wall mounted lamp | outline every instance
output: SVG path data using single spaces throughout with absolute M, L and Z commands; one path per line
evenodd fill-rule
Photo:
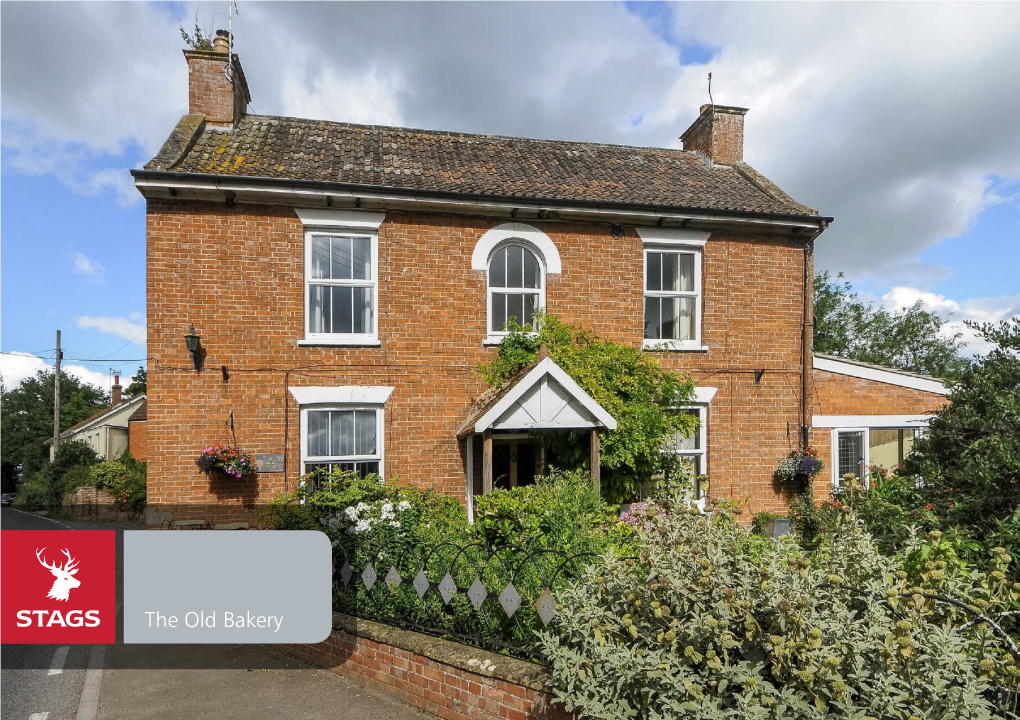
M 187 350 L 191 355 L 196 372 L 201 369 L 202 357 L 201 358 L 202 350 L 200 341 L 200 337 L 196 332 L 192 324 L 190 328 L 189 333 L 185 335 L 185 341 Z

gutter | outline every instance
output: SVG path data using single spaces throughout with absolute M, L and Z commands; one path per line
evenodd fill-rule
M 285 193 L 327 198 L 327 206 L 336 196 L 352 198 L 357 206 L 361 200 L 427 202 L 457 206 L 489 207 L 510 210 L 512 214 L 523 207 L 539 212 L 539 219 L 550 213 L 574 213 L 579 212 L 608 215 L 657 216 L 662 220 L 668 218 L 681 221 L 702 220 L 748 222 L 802 229 L 815 229 L 832 222 L 834 218 L 816 215 L 771 213 L 750 211 L 602 202 L 581 200 L 561 201 L 530 197 L 512 197 L 469 192 L 431 191 L 358 184 L 294 179 L 284 180 L 258 176 L 249 177 L 215 176 L 199 173 L 136 169 L 130 171 L 137 188 L 166 188 L 175 196 L 175 190 L 234 192 Z

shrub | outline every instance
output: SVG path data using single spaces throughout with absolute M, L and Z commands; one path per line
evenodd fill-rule
M 80 487 L 89 487 L 95 485 L 92 475 L 92 469 L 84 466 L 76 466 L 71 468 L 65 473 L 63 481 L 63 493 L 65 498 Z
M 646 547 L 636 561 L 608 554 L 558 597 L 560 608 L 554 627 L 541 638 L 552 667 L 552 689 L 568 710 L 590 718 L 777 718 L 989 718 L 993 709 L 985 695 L 993 677 L 1015 684 L 1016 660 L 1002 652 L 1003 642 L 983 624 L 961 629 L 969 615 L 956 606 L 931 599 L 931 583 L 914 588 L 895 561 L 881 556 L 850 508 L 841 508 L 836 536 L 827 552 L 812 559 L 792 540 L 775 542 L 749 535 L 722 509 L 709 517 L 669 503 L 648 509 L 654 528 L 638 531 Z M 1000 581 L 997 571 L 946 587 L 967 603 L 992 610 L 1020 598 Z
M 100 462 L 89 469 L 90 476 L 88 484 L 98 488 L 107 490 L 113 498 L 114 504 L 119 510 L 139 511 L 145 506 L 147 498 L 146 475 L 146 462 L 135 460 L 126 453 L 117 459 Z
M 37 511 L 46 509 L 48 493 L 47 481 L 43 473 L 36 473 L 20 484 L 17 498 L 13 504 L 14 508 L 30 511 Z
M 624 546 L 633 535 L 629 526 L 620 523 L 617 517 L 618 507 L 609 505 L 594 489 L 590 475 L 584 472 L 568 472 L 553 470 L 548 477 L 538 478 L 535 484 L 491 493 L 475 498 L 475 523 L 471 533 L 480 536 L 488 544 L 494 546 L 513 545 L 527 550 L 552 549 L 570 553 L 604 553 L 608 548 Z

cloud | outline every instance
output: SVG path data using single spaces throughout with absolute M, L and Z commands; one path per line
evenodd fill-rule
M 920 302 L 923 308 L 949 320 L 943 327 L 943 335 L 950 336 L 958 332 L 962 333 L 962 340 L 967 343 L 965 351 L 968 355 L 986 354 L 993 347 L 965 325 L 965 321 L 984 323 L 995 323 L 1015 317 L 1020 317 L 1020 294 L 989 298 L 976 298 L 957 301 L 940 294 L 930 292 L 913 287 L 897 286 L 882 296 L 882 302 L 890 311 L 899 311 Z
M 76 319 L 78 327 L 84 329 L 97 329 L 103 332 L 113 334 L 142 347 L 146 344 L 146 325 L 138 324 L 123 317 L 81 316 Z
M 966 232 L 984 209 L 1001 200 L 994 190 L 996 179 L 1020 179 L 1020 137 L 1013 125 L 1020 112 L 1020 11 L 1016 4 L 855 4 L 689 3 L 656 7 L 603 3 L 251 3 L 234 22 L 236 41 L 253 97 L 252 112 L 537 137 L 678 147 L 680 135 L 707 99 L 706 74 L 712 71 L 715 102 L 747 106 L 745 158 L 799 200 L 837 218 L 818 244 L 818 267 L 843 270 L 855 281 L 873 275 L 884 285 L 930 285 L 953 271 L 917 260 L 920 253 L 941 240 Z M 124 203 L 138 201 L 125 168 L 151 157 L 187 108 L 187 76 L 174 8 L 187 24 L 197 6 L 127 3 L 15 4 L 4 7 L 2 37 L 3 162 L 23 172 L 51 172 L 80 194 L 113 193 Z M 38 27 L 47 28 L 47 53 L 37 52 Z M 698 64 L 682 64 L 691 48 L 711 48 L 697 55 Z M 210 19 L 209 6 L 201 6 L 200 20 Z
M 87 282 L 94 284 L 105 284 L 106 272 L 103 266 L 80 252 L 77 252 L 72 255 L 72 259 L 75 273 L 85 276 Z
M 5 388 L 12 389 L 26 379 L 33 376 L 39 371 L 53 372 L 54 368 L 52 364 L 33 354 L 15 351 L 9 354 L 0 354 L 0 374 Z M 105 390 L 109 390 L 110 380 L 105 373 L 95 371 L 79 365 L 62 363 L 61 368 L 62 373 L 72 376 Z

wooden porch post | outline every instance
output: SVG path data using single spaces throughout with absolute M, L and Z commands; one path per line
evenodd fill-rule
M 493 488 L 493 453 L 492 436 L 490 430 L 485 430 L 483 436 L 482 490 L 483 495 L 491 492 Z
M 600 492 L 601 483 L 600 480 L 600 443 L 599 439 L 598 428 L 592 428 L 591 432 L 590 451 L 590 458 L 591 474 L 595 491 Z

